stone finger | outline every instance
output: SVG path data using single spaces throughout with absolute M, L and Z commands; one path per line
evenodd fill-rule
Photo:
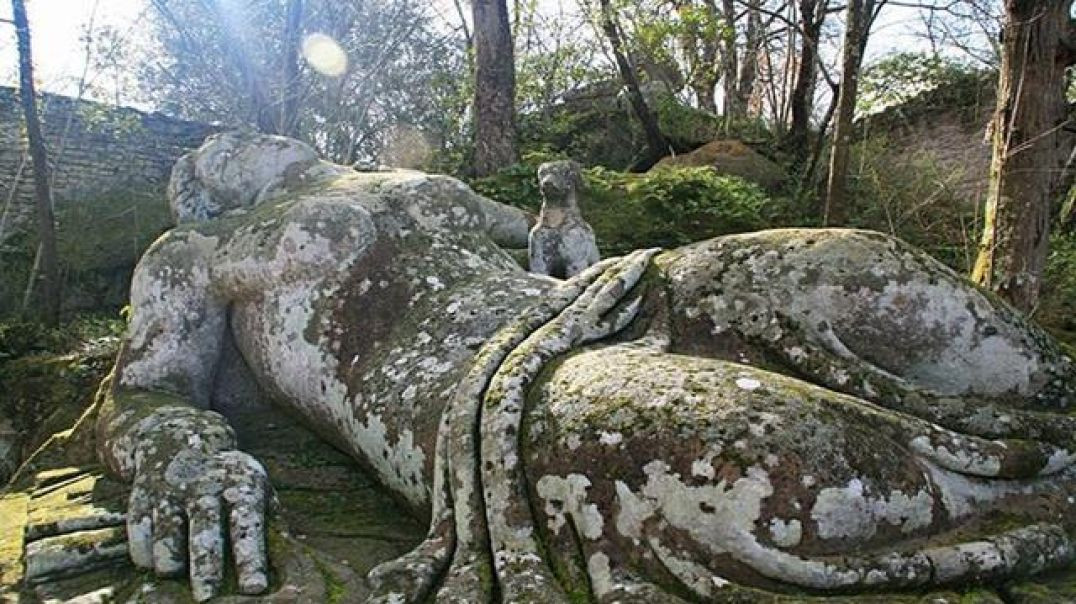
M 129 499 L 126 520 L 126 524 L 128 539 L 128 551 L 133 564 L 140 568 L 153 568 L 153 504 L 148 492 L 142 485 L 136 482 Z
M 658 249 L 650 249 L 633 252 L 624 258 L 623 262 L 617 268 L 617 273 L 614 279 L 604 285 L 595 298 L 594 303 L 597 316 L 601 316 L 610 310 L 623 298 L 625 293 L 629 291 L 638 283 L 649 264 L 649 260 L 657 253 Z
M 633 252 L 621 259 L 619 263 L 608 271 L 608 277 L 604 276 L 596 282 L 588 293 L 590 297 L 587 301 L 587 314 L 594 319 L 602 316 L 614 308 L 629 290 L 638 282 L 648 265 L 649 259 L 657 250 L 646 250 Z
M 591 275 L 585 272 L 572 279 L 572 283 L 578 281 L 585 286 L 568 308 L 575 308 L 579 312 L 587 311 L 592 312 L 598 296 L 603 291 L 612 283 L 616 281 L 616 276 L 622 269 L 628 257 L 607 259 L 608 265 L 599 274 Z M 581 281 L 582 275 L 588 275 L 588 281 Z M 591 269 L 600 266 L 595 264 Z
M 171 498 L 161 498 L 155 504 L 153 510 L 153 539 L 152 552 L 153 566 L 157 574 L 161 576 L 174 576 L 179 574 L 186 568 L 187 556 L 187 547 L 186 524 L 182 510 Z
M 267 474 L 259 462 L 252 457 L 240 451 L 227 451 L 217 454 L 217 462 L 226 470 L 227 478 L 222 497 L 230 509 L 228 516 L 232 551 L 237 571 L 239 592 L 246 594 L 260 593 L 268 587 L 267 558 L 265 532 L 265 513 L 270 491 Z
M 224 537 L 222 519 L 222 504 L 219 497 L 207 495 L 197 499 L 188 505 L 189 531 L 189 556 L 191 591 L 196 601 L 205 601 L 218 593 L 223 583 L 224 553 Z
M 244 594 L 258 594 L 268 587 L 267 570 L 267 557 L 265 540 L 264 503 L 264 493 L 252 488 L 249 492 L 241 493 L 236 501 L 232 503 L 230 514 L 230 528 L 231 542 L 237 570 L 239 591 Z
M 615 312 L 615 314 L 603 321 L 595 323 L 588 327 L 583 339 L 583 343 L 592 341 L 606 337 L 619 332 L 632 322 L 637 315 L 642 302 L 641 298 L 636 298 Z

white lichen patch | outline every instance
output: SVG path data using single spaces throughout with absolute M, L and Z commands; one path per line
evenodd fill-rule
M 720 444 L 714 444 L 707 452 L 704 456 L 692 461 L 691 472 L 693 476 L 712 480 L 716 476 L 716 471 L 714 465 L 714 459 L 720 455 L 722 448 Z
M 581 474 L 570 474 L 564 477 L 548 475 L 541 478 L 536 485 L 536 490 L 545 502 L 545 511 L 549 519 L 548 525 L 553 534 L 558 534 L 569 516 L 580 535 L 586 539 L 595 540 L 601 537 L 604 522 L 597 505 L 587 502 L 587 490 L 591 485 L 590 479 Z
M 890 492 L 888 496 L 871 494 L 862 480 L 853 477 L 845 487 L 828 487 L 820 491 L 811 512 L 811 518 L 816 523 L 818 536 L 822 539 L 845 538 L 864 541 L 873 537 L 882 522 L 898 527 L 904 533 L 910 533 L 929 526 L 933 520 L 933 498 L 928 490 L 923 489 L 912 495 L 896 490 Z
M 686 485 L 662 460 L 654 460 L 642 468 L 648 479 L 636 492 L 620 481 L 616 485 L 618 513 L 615 522 L 618 533 L 632 539 L 647 539 L 652 549 L 661 541 L 643 530 L 652 520 L 659 525 L 663 523 L 690 536 L 697 548 L 695 554 L 674 554 L 669 550 L 663 551 L 666 567 L 671 564 L 683 574 L 681 578 L 700 594 L 709 593 L 707 585 L 715 585 L 713 572 L 702 573 L 703 566 L 695 556 L 704 556 L 709 559 L 716 555 L 727 554 L 766 576 L 792 582 L 800 585 L 832 587 L 856 583 L 863 577 L 859 571 L 845 570 L 822 561 L 801 558 L 763 545 L 757 537 L 763 501 L 774 494 L 774 488 L 765 469 L 755 466 L 748 468 L 744 476 L 731 482 L 723 480 L 702 486 Z M 784 535 L 791 542 L 792 526 L 790 522 Z
M 599 442 L 604 445 L 614 447 L 623 441 L 623 434 L 619 432 L 602 431 L 599 435 Z
M 735 381 L 736 385 L 741 389 L 749 391 L 755 390 L 761 387 L 762 383 L 757 379 L 749 377 L 738 377 Z
M 597 552 L 587 558 L 587 572 L 591 583 L 591 587 L 595 595 L 600 598 L 609 593 L 614 589 L 614 582 L 611 574 L 609 557 L 604 552 Z
M 1046 476 L 1055 474 L 1072 466 L 1076 459 L 1076 454 L 1065 449 L 1057 449 L 1052 453 L 1043 469 L 1040 471 L 1040 475 Z
M 666 569 L 672 574 L 686 587 L 696 594 L 704 598 L 711 597 L 713 587 L 720 584 L 723 579 L 716 577 L 710 569 L 693 561 L 688 555 L 678 554 L 663 544 L 656 538 L 650 537 L 648 541 L 651 550 Z
M 797 519 L 792 519 L 788 521 L 776 517 L 771 519 L 769 526 L 771 541 L 779 547 L 786 548 L 794 547 L 800 543 L 802 539 L 802 523 Z

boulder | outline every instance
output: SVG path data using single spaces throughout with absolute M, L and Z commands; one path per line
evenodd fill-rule
M 715 140 L 687 153 L 665 157 L 657 163 L 654 169 L 660 169 L 686 167 L 711 167 L 719 174 L 737 176 L 760 185 L 768 191 L 777 191 L 788 176 L 781 167 L 740 141 L 734 140 Z

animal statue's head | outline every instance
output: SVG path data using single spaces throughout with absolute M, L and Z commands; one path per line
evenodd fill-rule
M 572 208 L 576 207 L 578 191 L 584 187 L 581 164 L 571 160 L 559 160 L 545 163 L 539 166 L 538 171 L 539 186 L 542 194 L 544 203 L 552 206 Z
M 168 187 L 168 195 L 173 215 L 178 223 L 205 221 L 229 212 L 257 205 L 279 190 L 289 188 L 318 176 L 337 171 L 341 168 L 319 160 L 314 149 L 302 142 L 283 137 L 233 131 L 213 135 L 200 148 L 181 157 L 174 166 Z

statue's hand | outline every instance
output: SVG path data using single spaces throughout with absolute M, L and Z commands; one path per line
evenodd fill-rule
M 131 559 L 137 566 L 154 570 L 160 575 L 178 575 L 188 568 L 193 596 L 199 602 L 218 594 L 222 584 L 225 556 L 224 545 L 229 544 L 237 572 L 239 592 L 246 594 L 261 593 L 267 586 L 267 559 L 265 541 L 265 522 L 266 506 L 271 495 L 267 475 L 260 463 L 248 454 L 236 450 L 208 451 L 196 444 L 192 447 L 179 448 L 174 455 L 159 455 L 143 460 L 136 474 L 127 515 L 127 527 Z M 224 537 L 227 529 L 230 539 Z

